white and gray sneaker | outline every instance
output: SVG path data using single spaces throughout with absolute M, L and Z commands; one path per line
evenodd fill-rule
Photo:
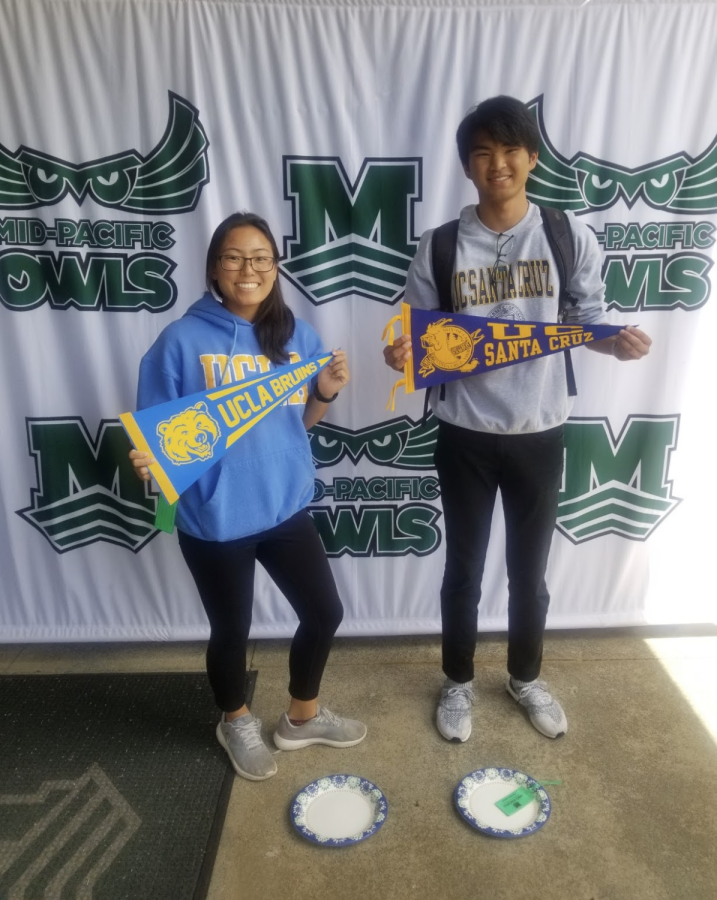
M 304 748 L 314 744 L 321 744 L 337 748 L 345 748 L 357 745 L 365 738 L 367 731 L 366 725 L 358 720 L 347 719 L 339 717 L 326 708 L 319 705 L 317 715 L 299 725 L 294 725 L 290 722 L 287 713 L 283 713 L 274 734 L 274 743 L 281 751 L 290 751 Z
M 461 684 L 446 678 L 442 689 L 441 696 L 437 709 L 436 722 L 438 730 L 446 740 L 464 742 L 469 738 L 472 728 L 472 708 L 475 698 L 471 682 Z
M 223 715 L 216 729 L 217 739 L 227 752 L 233 767 L 239 775 L 249 780 L 264 780 L 276 774 L 277 766 L 274 758 L 262 740 L 260 730 L 262 721 L 255 718 L 249 713 L 226 722 Z
M 568 723 L 564 712 L 558 701 L 549 693 L 545 682 L 536 680 L 529 682 L 524 682 L 509 676 L 506 686 L 508 693 L 525 709 L 533 726 L 543 735 L 550 738 L 556 738 L 565 734 L 568 730 Z

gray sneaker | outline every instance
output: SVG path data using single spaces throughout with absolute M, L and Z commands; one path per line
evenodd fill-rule
M 475 698 L 471 682 L 460 684 L 446 678 L 437 710 L 436 723 L 438 730 L 446 740 L 465 742 L 470 736 L 472 729 L 472 708 Z
M 523 682 L 509 677 L 506 687 L 508 692 L 527 712 L 532 725 L 543 735 L 550 738 L 558 738 L 568 731 L 568 723 L 564 712 L 558 701 L 554 699 L 548 691 L 546 683 L 542 681 Z
M 300 725 L 292 725 L 286 712 L 282 716 L 274 735 L 274 744 L 283 751 L 297 750 L 315 744 L 321 744 L 339 748 L 355 746 L 365 738 L 367 731 L 365 724 L 356 720 L 340 718 L 324 707 L 319 705 L 317 715 Z
M 233 767 L 240 776 L 250 780 L 264 780 L 276 774 L 277 770 L 276 762 L 261 738 L 261 721 L 255 718 L 249 713 L 227 722 L 222 718 L 218 724 L 216 731 L 219 742 L 227 752 Z

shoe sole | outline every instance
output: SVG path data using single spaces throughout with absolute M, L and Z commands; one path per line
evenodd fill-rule
M 531 725 L 542 735 L 550 739 L 557 739 L 564 736 L 567 732 L 567 728 L 563 731 L 559 732 L 556 734 L 549 734 L 544 731 L 533 721 L 528 712 L 519 702 L 519 698 L 513 691 L 510 685 L 510 682 L 506 682 L 506 689 L 510 696 L 517 702 L 521 709 L 528 718 Z
M 232 754 L 221 729 L 221 723 L 219 723 L 216 730 L 218 741 L 225 750 L 229 758 L 230 762 L 236 773 L 247 780 L 258 781 L 266 780 L 276 774 L 278 770 L 275 764 L 274 772 L 264 775 L 254 775 L 244 771 L 237 764 Z
M 298 740 L 290 740 L 274 734 L 274 742 L 278 749 L 285 751 L 299 750 L 312 745 L 323 745 L 341 749 L 355 746 L 364 741 L 367 731 L 359 738 L 352 741 L 333 741 L 323 738 L 318 738 Z

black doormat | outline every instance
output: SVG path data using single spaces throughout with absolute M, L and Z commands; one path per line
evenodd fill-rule
M 0 676 L 0 897 L 51 897 L 62 900 L 203 900 L 207 891 L 234 775 L 226 756 L 214 736 L 218 715 L 205 674 L 123 674 L 113 675 Z M 250 699 L 257 673 L 251 672 L 248 686 Z

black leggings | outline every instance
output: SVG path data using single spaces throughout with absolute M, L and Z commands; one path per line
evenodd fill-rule
M 458 683 L 472 680 L 474 673 L 473 658 L 476 646 L 478 604 L 495 499 L 500 488 L 505 519 L 508 584 L 508 672 L 517 679 L 528 681 L 537 678 L 541 667 L 544 632 L 550 597 L 544 579 L 556 518 L 563 463 L 563 425 L 534 434 L 503 435 L 475 432 L 440 421 L 434 462 L 440 484 L 446 536 L 446 561 L 441 596 L 444 674 Z
M 219 708 L 231 713 L 245 704 L 246 652 L 253 607 L 255 561 L 259 561 L 286 598 L 299 618 L 299 625 L 292 642 L 289 657 L 289 694 L 300 701 L 316 699 L 334 635 L 343 617 L 343 609 L 324 549 L 312 518 L 306 510 L 302 510 L 287 521 L 267 531 L 234 541 L 218 542 L 199 540 L 179 530 L 179 545 L 196 584 L 210 624 L 210 635 L 206 656 L 208 676 Z

